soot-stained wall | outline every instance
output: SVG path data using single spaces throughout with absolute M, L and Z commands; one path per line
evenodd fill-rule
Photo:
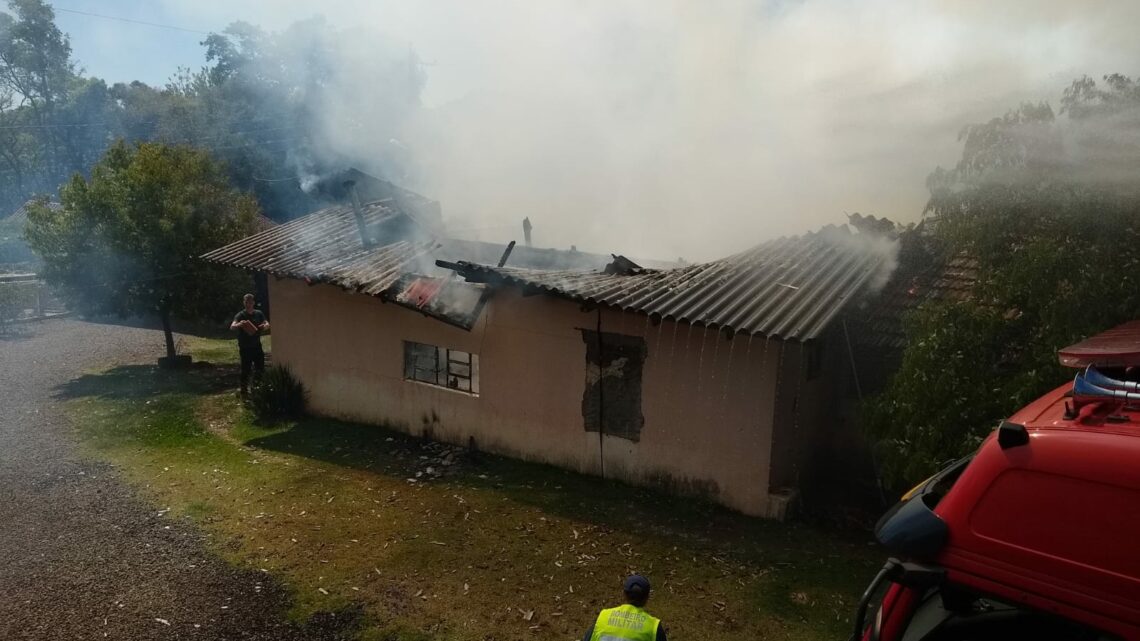
M 634 442 L 638 442 L 645 420 L 642 410 L 643 367 L 647 356 L 646 341 L 640 337 L 582 329 L 582 335 L 586 348 L 586 365 L 585 388 L 582 401 L 582 413 L 586 430 L 628 439 Z

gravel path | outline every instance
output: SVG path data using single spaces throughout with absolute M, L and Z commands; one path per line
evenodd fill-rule
M 163 349 L 160 331 L 66 320 L 55 320 L 25 326 L 20 337 L 0 339 L 0 640 L 159 639 L 240 639 L 263 640 L 339 639 L 338 628 L 350 623 L 345 615 L 320 617 L 303 629 L 284 621 L 287 599 L 281 587 L 264 574 L 234 568 L 206 550 L 203 535 L 190 524 L 158 515 L 158 508 L 144 503 L 109 467 L 81 459 L 71 441 L 70 429 L 54 397 L 58 387 L 86 370 L 116 363 L 149 362 Z

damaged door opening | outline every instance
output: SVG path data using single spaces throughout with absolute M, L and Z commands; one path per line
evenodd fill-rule
M 644 422 L 642 403 L 643 366 L 647 355 L 647 346 L 644 338 L 602 331 L 602 310 L 598 309 L 596 330 L 581 329 L 586 349 L 586 377 L 582 408 L 585 431 L 599 433 L 599 451 L 602 475 L 605 475 L 604 441 L 607 435 L 638 442 Z

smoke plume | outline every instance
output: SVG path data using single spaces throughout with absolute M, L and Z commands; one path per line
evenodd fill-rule
M 319 10 L 342 35 L 319 46 L 336 52 L 338 63 L 326 71 L 312 112 L 322 134 L 316 154 L 356 164 L 440 200 L 450 227 L 465 236 L 500 241 L 520 237 L 523 216 L 532 220 L 536 245 L 700 261 L 723 256 L 771 238 L 844 222 L 844 212 L 863 211 L 907 222 L 918 219 L 927 198 L 925 177 L 936 165 L 953 166 L 962 150 L 956 135 L 965 124 L 985 121 L 1024 101 L 1054 100 L 1076 76 L 1132 71 L 1140 46 L 1134 35 L 1140 5 L 1124 2 L 1030 2 L 977 3 L 868 1 L 656 2 L 632 0 L 534 3 L 505 1 L 408 3 L 329 0 L 318 6 L 302 0 L 255 0 L 238 4 L 216 0 L 162 0 L 159 4 L 167 19 L 224 24 L 240 18 L 277 32 Z M 405 66 L 412 56 L 422 62 L 420 79 Z

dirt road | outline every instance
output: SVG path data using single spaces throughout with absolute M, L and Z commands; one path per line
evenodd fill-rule
M 0 337 L 0 640 L 155 639 L 336 639 L 345 617 L 326 617 L 302 629 L 285 621 L 286 595 L 267 575 L 233 568 L 207 551 L 203 536 L 190 523 L 161 516 L 159 507 L 146 504 L 107 467 L 80 458 L 57 395 L 61 385 L 88 369 L 119 363 L 152 361 L 162 348 L 161 333 L 151 330 L 66 320 L 55 320 L 27 326 L 19 337 Z

